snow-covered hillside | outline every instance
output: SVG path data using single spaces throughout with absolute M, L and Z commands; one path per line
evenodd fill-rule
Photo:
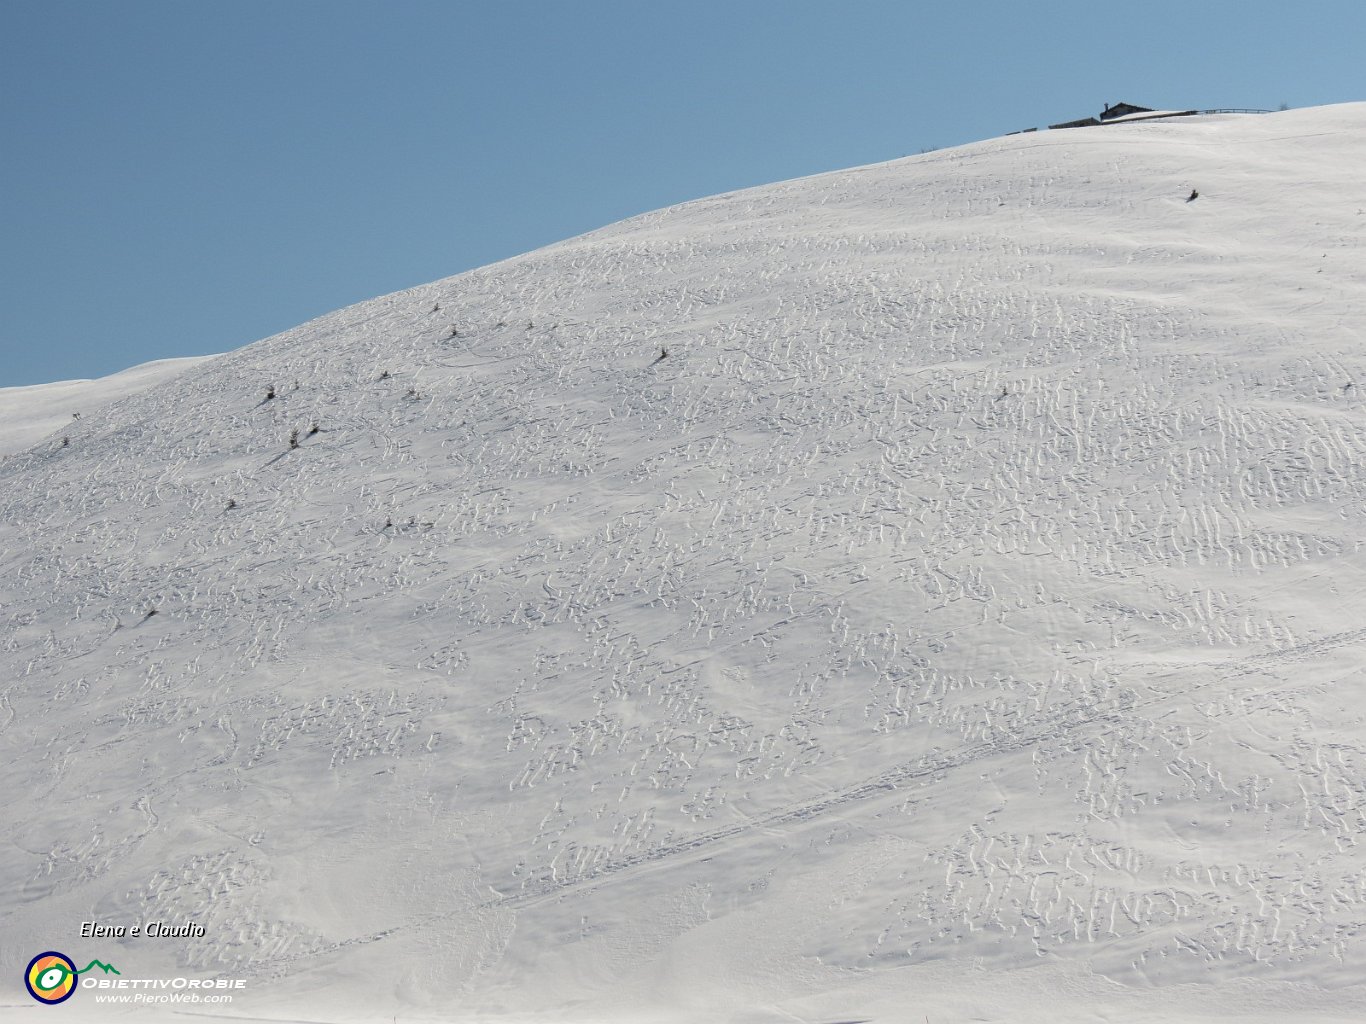
M 78 420 L 0 463 L 0 738 L 6 809 L 0 865 L 0 1007 L 50 1015 L 22 990 L 22 965 L 43 949 L 114 963 L 126 977 L 238 977 L 249 984 L 232 1005 L 195 1010 L 252 1019 L 506 1021 L 1350 1021 L 1366 1016 L 1366 257 L 1366 104 L 1023 135 L 717 197 L 653 213 L 500 264 L 352 307 L 202 364 Z M 195 921 L 203 939 L 80 939 L 84 922 Z M 79 992 L 59 1010 L 69 1019 L 146 1019 Z
M 0 456 L 20 452 L 34 445 L 45 437 L 69 426 L 83 414 L 96 411 L 113 401 L 164 383 L 209 357 L 184 357 L 149 362 L 100 379 L 64 381 L 38 385 L 0 388 Z

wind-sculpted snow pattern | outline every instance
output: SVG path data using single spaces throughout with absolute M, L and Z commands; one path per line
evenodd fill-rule
M 1026 135 L 725 195 L 653 213 L 500 264 L 349 308 L 216 359 L 112 404 L 0 462 L 0 741 L 4 750 L 3 999 L 20 1006 L 22 964 L 45 948 L 151 977 L 189 970 L 248 979 L 231 1015 L 326 1020 L 1360 1020 L 1366 1013 L 1366 401 L 1366 103 L 1271 115 L 1230 115 Z M 87 922 L 196 921 L 203 938 L 80 940 Z M 118 1016 L 78 991 L 70 1012 Z

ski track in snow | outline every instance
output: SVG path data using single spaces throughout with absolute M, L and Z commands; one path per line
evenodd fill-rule
M 942 970 L 1013 972 L 1043 964 L 1087 971 L 1130 1011 L 1195 986 L 1249 986 L 1279 1018 L 1360 1012 L 1366 911 L 1366 714 L 1361 710 L 1366 508 L 1366 259 L 1366 104 L 1257 116 L 1226 116 L 1022 136 L 715 197 L 645 215 L 503 263 L 355 306 L 154 381 L 0 458 L 0 739 L 9 805 L 0 910 L 7 964 L 49 948 L 130 964 L 138 977 L 192 970 L 246 977 L 257 986 L 232 1013 L 449 1019 L 882 1019 L 864 1005 L 820 1003 L 855 977 L 883 993 L 911 993 Z M 184 943 L 74 938 L 87 921 L 197 921 L 207 935 Z M 942 993 L 923 1005 L 936 1020 L 971 1014 Z M 982 994 L 982 1020 L 1024 1009 Z

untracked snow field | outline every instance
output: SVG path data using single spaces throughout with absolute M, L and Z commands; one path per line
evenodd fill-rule
M 1022 135 L 725 195 L 651 213 L 490 267 L 358 305 L 156 380 L 34 437 L 21 408 L 2 421 L 0 477 L 0 1017 L 22 1021 L 183 1019 L 501 1022 L 1350 1022 L 1366 1017 L 1366 103 L 1262 115 L 1222 115 Z M 114 964 L 125 978 L 244 978 L 231 1005 L 111 1005 L 84 987 L 54 1010 L 23 991 L 24 964 L 46 949 Z M 196 922 L 202 938 L 81 938 L 83 923 Z

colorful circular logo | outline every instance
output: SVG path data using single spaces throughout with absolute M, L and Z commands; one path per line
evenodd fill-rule
M 42 1003 L 51 1004 L 61 1003 L 75 992 L 78 973 L 72 960 L 63 954 L 49 950 L 36 956 L 30 962 L 25 973 L 25 983 L 29 994 Z

